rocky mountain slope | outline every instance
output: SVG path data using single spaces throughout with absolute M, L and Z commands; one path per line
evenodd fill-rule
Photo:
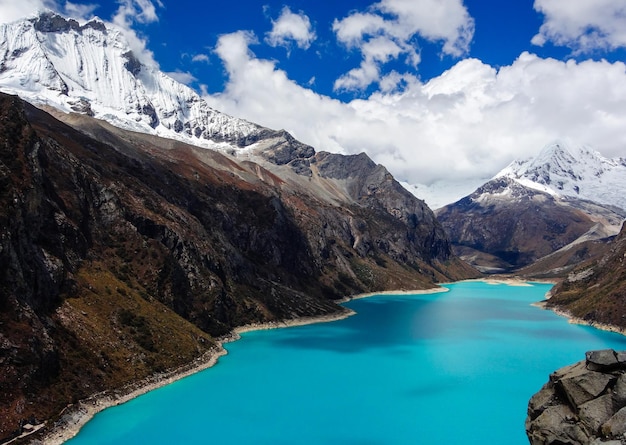
M 349 157 L 306 151 L 307 158 L 293 158 L 290 165 L 240 160 L 212 151 L 153 136 L 125 131 L 84 115 L 63 115 L 70 126 L 12 96 L 0 95 L 0 274 L 0 440 L 13 436 L 24 423 L 38 423 L 60 412 L 65 405 L 100 390 L 112 388 L 188 362 L 214 347 L 213 338 L 247 323 L 338 313 L 343 310 L 333 302 L 350 294 L 388 289 L 430 288 L 436 281 L 453 280 L 476 274 L 452 254 L 450 244 L 431 210 L 403 189 L 386 170 L 363 155 Z
M 547 307 L 558 309 L 565 312 L 571 316 L 592 324 L 598 323 L 626 329 L 626 225 L 624 225 L 619 235 L 608 245 L 603 254 L 597 259 L 580 264 L 570 272 L 562 282 L 556 285 L 546 303 Z
M 608 160 L 585 148 L 574 156 L 563 145 L 555 144 L 545 148 L 537 158 L 525 161 L 516 161 L 470 195 L 437 211 L 438 218 L 449 234 L 458 254 L 484 271 L 505 271 L 518 270 L 543 258 L 542 273 L 550 275 L 561 274 L 596 251 L 590 243 L 613 236 L 617 233 L 626 214 L 622 194 L 626 173 L 625 160 Z M 559 256 L 549 256 L 558 251 Z

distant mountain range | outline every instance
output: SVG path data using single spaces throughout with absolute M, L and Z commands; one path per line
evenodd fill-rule
M 594 249 L 581 243 L 593 242 L 618 234 L 626 213 L 626 159 L 607 159 L 589 148 L 568 148 L 564 143 L 555 143 L 545 147 L 537 157 L 513 162 L 494 177 L 467 197 L 437 210 L 437 215 L 449 234 L 457 252 L 463 258 L 486 272 L 518 270 L 550 255 L 551 261 L 543 261 L 542 271 L 560 274 L 566 268 L 581 260 L 581 249 L 591 253 Z M 557 259 L 553 254 L 560 251 L 569 253 Z

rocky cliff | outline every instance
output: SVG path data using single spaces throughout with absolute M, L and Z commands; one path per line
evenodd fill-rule
M 587 351 L 586 359 L 573 365 L 562 368 L 550 375 L 549 380 L 538 393 L 533 396 L 529 403 L 526 430 L 531 445 L 570 445 L 603 444 L 618 445 L 626 443 L 626 352 L 617 352 L 613 350 Z
M 273 144 L 263 157 L 237 158 L 158 137 L 125 131 L 87 116 L 64 115 L 67 124 L 13 96 L 0 95 L 0 441 L 19 433 L 25 423 L 36 424 L 57 414 L 68 404 L 101 390 L 113 388 L 189 362 L 214 347 L 214 338 L 244 324 L 338 313 L 343 309 L 333 301 L 351 294 L 389 289 L 414 289 L 432 287 L 436 281 L 473 277 L 477 273 L 452 255 L 450 245 L 430 209 L 399 186 L 387 171 L 364 155 L 345 157 L 315 152 L 306 146 Z

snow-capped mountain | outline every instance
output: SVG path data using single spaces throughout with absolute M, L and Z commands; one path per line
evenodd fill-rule
M 447 231 L 459 255 L 483 270 L 509 270 L 527 266 L 558 251 L 568 251 L 570 256 L 559 267 L 571 266 L 589 255 L 598 246 L 592 243 L 619 233 L 626 214 L 626 159 L 607 159 L 589 148 L 570 149 L 563 142 L 547 145 L 535 158 L 513 162 L 494 177 L 461 200 L 437 210 L 438 219 Z M 550 267 L 556 267 L 554 262 L 545 263 Z
M 626 210 L 626 158 L 608 159 L 589 147 L 568 147 L 564 142 L 557 142 L 547 145 L 536 157 L 515 161 L 497 174 L 494 179 L 505 177 L 510 178 L 526 187 L 547 193 L 553 196 L 563 198 L 574 198 L 592 201 L 603 204 L 613 205 Z
M 35 17 L 0 26 L 0 90 L 12 94 L 16 94 L 33 103 L 49 105 L 67 112 L 79 112 L 109 121 L 118 127 L 175 139 L 210 148 L 239 149 L 246 147 L 263 138 L 276 137 L 278 133 L 249 122 L 226 115 L 211 108 L 195 91 L 167 76 L 156 67 L 145 66 L 136 58 L 122 32 L 97 19 L 82 25 L 51 12 L 45 12 Z

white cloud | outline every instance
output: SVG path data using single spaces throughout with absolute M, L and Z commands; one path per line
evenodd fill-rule
M 129 28 L 131 24 L 135 22 L 144 23 L 158 22 L 158 18 L 155 5 L 151 0 L 118 0 L 119 7 L 112 20 L 117 25 L 124 28 Z M 162 5 L 159 1 L 159 5 L 162 6 Z
M 463 4 L 463 0 L 382 0 L 377 7 L 384 13 L 397 16 L 397 21 L 405 35 L 410 36 L 417 34 L 430 41 L 443 43 L 442 53 L 458 57 L 467 53 L 474 33 L 474 21 Z
M 66 0 L 64 7 L 65 14 L 71 17 L 78 18 L 85 20 L 89 19 L 93 17 L 93 12 L 98 8 L 98 4 L 82 4 L 72 3 Z
M 349 91 L 362 90 L 366 88 L 371 84 L 380 79 L 380 71 L 377 63 L 370 59 L 366 59 L 361 62 L 360 67 L 351 70 L 337 79 L 334 83 L 334 91 Z
M 396 59 L 403 50 L 398 44 L 391 39 L 385 36 L 377 36 L 362 44 L 361 49 L 363 57 L 360 67 L 351 70 L 336 80 L 334 86 L 334 90 L 361 90 L 366 88 L 373 82 L 381 82 L 380 66 L 392 59 Z
M 608 157 L 625 156 L 626 134 L 623 130 L 626 114 L 626 64 L 586 61 L 581 63 L 544 59 L 529 53 L 522 53 L 514 63 L 498 70 L 475 59 L 463 60 L 441 75 L 424 84 L 412 76 L 392 72 L 383 78 L 391 87 L 366 98 L 345 103 L 316 93 L 295 83 L 271 61 L 256 58 L 248 46 L 256 40 L 253 34 L 240 32 L 221 37 L 216 51 L 227 68 L 229 80 L 223 93 L 205 96 L 213 107 L 275 129 L 285 128 L 301 141 L 311 144 L 318 150 L 347 153 L 367 152 L 375 161 L 384 165 L 399 179 L 415 183 L 430 183 L 438 180 L 489 177 L 515 159 L 533 154 L 555 139 L 569 138 L 582 144 L 589 144 Z M 405 83 L 401 93 L 392 88 L 399 82 Z
M 416 35 L 430 42 L 442 43 L 442 54 L 457 57 L 467 54 L 474 32 L 474 22 L 461 0 L 384 0 L 372 5 L 367 12 L 354 12 L 341 20 L 334 20 L 333 28 L 338 40 L 350 49 L 357 48 L 364 57 L 360 68 L 356 68 L 339 78 L 335 84 L 335 90 L 361 90 L 367 88 L 370 84 L 378 82 L 384 74 L 382 67 L 389 61 L 404 55 L 407 65 L 416 69 L 421 60 L 415 39 Z
M 303 13 L 293 13 L 287 5 L 282 10 L 280 16 L 276 21 L 272 20 L 272 30 L 267 33 L 265 41 L 270 45 L 275 47 L 280 46 L 285 47 L 289 49 L 293 41 L 300 49 L 308 49 L 316 37 L 311 24 L 309 17 Z
M 51 10 L 59 13 L 62 9 L 56 0 L 0 0 L 0 23 L 8 23 L 27 17 L 31 16 L 42 10 Z
M 544 15 L 544 21 L 537 35 L 533 37 L 532 43 L 540 46 L 549 41 L 559 46 L 566 46 L 571 48 L 576 52 L 585 52 L 596 49 L 614 49 L 620 47 L 626 47 L 626 0 L 535 0 L 534 9 Z
M 197 54 L 192 57 L 192 62 L 200 62 L 209 63 L 210 59 L 208 55 L 204 54 Z
M 259 42 L 258 41 L 255 34 L 249 31 L 236 31 L 238 32 L 223 35 L 219 38 L 215 48 L 215 52 L 223 61 L 228 72 L 231 77 L 237 75 L 240 68 L 246 65 L 248 61 L 255 58 L 248 46 Z
M 178 82 L 182 83 L 183 84 L 188 85 L 198 80 L 189 72 L 185 72 L 178 70 L 177 71 L 171 72 L 166 72 L 165 74 Z
M 151 0 L 120 0 L 118 9 L 112 18 L 112 24 L 122 31 L 130 46 L 135 56 L 144 64 L 148 66 L 158 67 L 158 63 L 154 60 L 154 55 L 151 51 L 147 49 L 147 42 L 145 38 L 138 35 L 132 27 L 137 23 L 141 23 L 145 24 L 157 22 L 158 20 L 157 9 Z M 164 7 L 160 0 L 156 0 L 158 7 Z
M 384 18 L 377 14 L 367 13 L 355 12 L 341 20 L 335 20 L 333 24 L 333 30 L 336 34 L 338 40 L 343 43 L 349 48 L 358 47 L 363 43 L 365 36 L 370 35 L 375 35 L 383 32 L 388 27 L 388 23 Z

